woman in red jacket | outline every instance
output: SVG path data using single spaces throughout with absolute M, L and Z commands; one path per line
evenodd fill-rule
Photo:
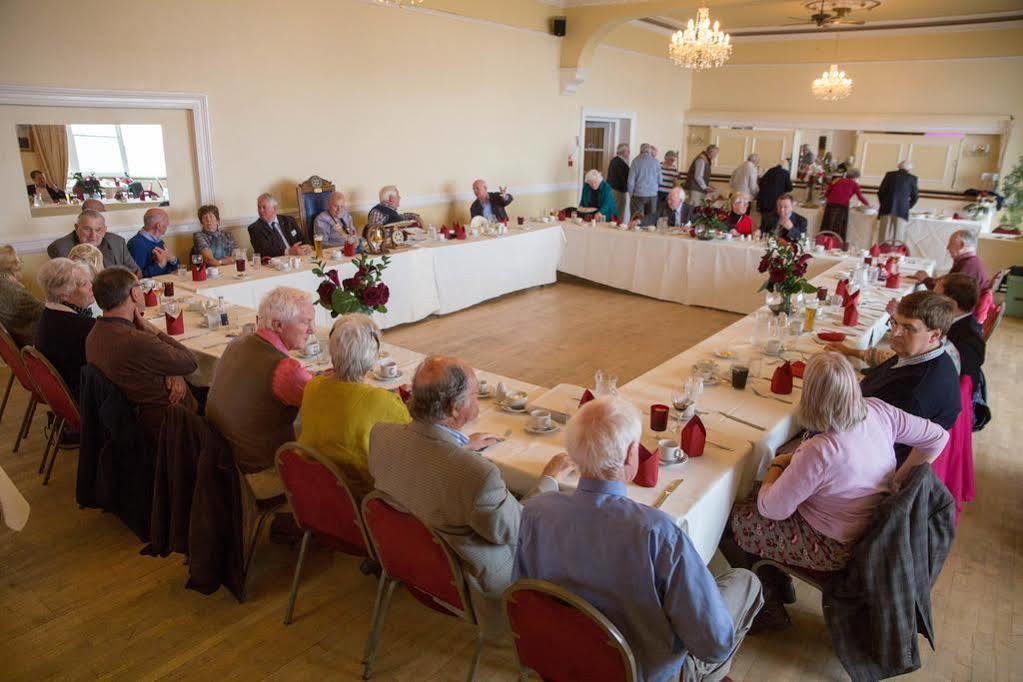
M 738 233 L 742 235 L 748 235 L 752 233 L 753 229 L 752 221 L 747 212 L 751 199 L 750 195 L 743 192 L 736 192 L 730 198 L 731 211 L 725 222 Z
M 857 179 L 861 173 L 856 169 L 849 169 L 844 177 L 836 180 L 828 187 L 826 194 L 826 204 L 820 229 L 824 231 L 832 231 L 840 235 L 843 241 L 845 240 L 848 220 L 849 202 L 854 194 L 864 206 L 869 207 L 869 203 L 863 194 Z

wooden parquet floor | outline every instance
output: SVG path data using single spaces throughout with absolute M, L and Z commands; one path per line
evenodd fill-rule
M 9 452 L 26 398 L 18 388 L 0 426 L 0 463 L 33 505 L 29 524 L 20 535 L 0 527 L 0 679 L 250 680 L 357 679 L 376 588 L 375 579 L 360 574 L 356 560 L 314 549 L 309 552 L 293 625 L 281 625 L 297 551 L 263 542 L 256 552 L 248 602 L 239 604 L 223 590 L 209 597 L 184 589 L 185 568 L 179 555 L 164 559 L 140 556 L 138 542 L 113 516 L 78 509 L 74 503 L 75 453 L 62 453 L 50 485 L 44 488 L 35 473 L 44 443 L 41 418 L 18 454 Z M 986 364 L 995 421 L 974 440 L 979 499 L 966 508 L 951 556 L 933 593 L 938 651 L 933 653 L 922 643 L 923 669 L 908 677 L 921 680 L 1023 680 L 1023 461 L 1013 443 L 1023 437 L 1023 409 L 1018 386 L 1023 379 L 1023 321 L 1007 319 L 993 339 Z M 421 351 L 459 355 L 478 366 L 540 384 L 588 382 L 597 367 L 617 374 L 623 383 L 733 321 L 738 316 L 660 302 L 567 280 L 549 287 L 516 294 L 459 313 L 384 333 L 389 341 Z M 386 625 L 376 679 L 419 681 L 464 679 L 474 640 L 469 627 L 427 610 L 399 590 Z M 747 638 L 731 670 L 734 681 L 846 679 L 830 648 L 817 593 L 800 584 L 790 631 Z M 485 649 L 478 680 L 515 680 L 516 672 L 511 649 Z

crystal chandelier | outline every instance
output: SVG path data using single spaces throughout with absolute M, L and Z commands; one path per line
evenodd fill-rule
M 711 25 L 708 8 L 703 7 L 698 9 L 696 20 L 689 19 L 685 31 L 679 30 L 673 34 L 669 46 L 669 56 L 672 62 L 681 67 L 699 70 L 720 67 L 731 57 L 732 49 L 729 34 L 720 30 L 718 20 Z
M 822 73 L 821 77 L 814 80 L 811 87 L 813 95 L 818 99 L 826 101 L 837 101 L 847 98 L 851 93 L 853 82 L 844 71 L 839 71 L 836 64 L 831 64 L 829 70 Z

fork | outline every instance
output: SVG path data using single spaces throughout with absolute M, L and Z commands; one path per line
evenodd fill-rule
M 753 393 L 762 398 L 772 399 L 786 404 L 792 405 L 793 401 L 784 399 L 779 397 L 767 394 L 761 393 L 756 387 L 752 387 Z

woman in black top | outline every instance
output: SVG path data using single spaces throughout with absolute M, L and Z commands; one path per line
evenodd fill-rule
M 95 322 L 89 307 L 94 302 L 91 273 L 86 266 L 66 258 L 57 258 L 44 263 L 40 268 L 36 278 L 45 293 L 46 303 L 37 328 L 35 346 L 54 366 L 66 383 L 73 398 L 78 401 L 80 369 L 85 363 L 85 341 Z

